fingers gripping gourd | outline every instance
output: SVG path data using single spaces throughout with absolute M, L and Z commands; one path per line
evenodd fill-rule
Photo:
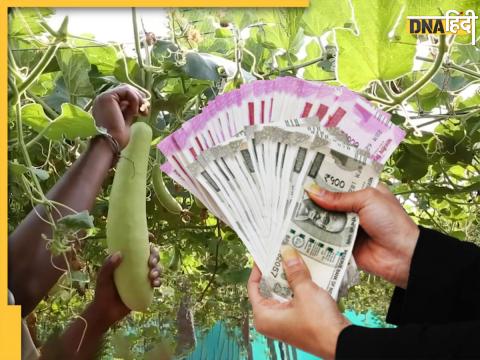
M 122 300 L 130 309 L 138 311 L 145 311 L 151 303 L 153 294 L 148 274 L 149 273 L 148 260 L 150 252 L 149 247 L 149 238 L 146 215 L 146 187 L 148 161 L 152 132 L 150 127 L 145 122 L 138 122 L 132 125 L 130 140 L 126 148 L 122 151 L 122 155 L 118 163 L 110 194 L 106 231 L 107 231 L 107 243 L 110 253 L 120 251 L 122 255 L 122 261 L 114 274 L 114 278 L 117 289 Z
M 165 184 L 163 179 L 162 172 L 157 163 L 152 169 L 152 181 L 154 190 L 157 198 L 160 203 L 165 209 L 171 213 L 176 214 L 180 214 L 183 210 L 181 205 L 177 201 L 171 194 Z

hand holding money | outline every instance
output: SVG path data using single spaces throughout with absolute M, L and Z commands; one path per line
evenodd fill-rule
M 318 187 L 312 187 L 308 189 L 309 196 L 316 204 L 328 210 L 335 211 L 356 212 L 359 217 L 361 230 L 357 238 L 353 254 L 357 263 L 361 269 L 378 276 L 402 288 L 406 288 L 408 279 L 411 260 L 419 235 L 419 228 L 403 209 L 400 203 L 384 184 L 380 184 L 375 188 L 371 188 L 349 193 L 334 193 Z
M 289 303 L 279 302 L 271 298 L 267 299 L 259 293 L 259 287 L 261 276 L 259 269 L 255 266 L 252 271 L 248 284 L 248 291 L 253 311 L 254 323 L 257 331 L 271 338 L 283 341 L 303 350 L 325 359 L 334 359 L 337 340 L 342 330 L 351 323 L 339 312 L 337 305 L 330 295 L 312 281 L 311 276 L 301 257 L 293 248 L 285 247 L 282 252 L 283 264 L 288 282 L 294 294 L 294 298 Z
M 331 191 L 352 192 L 376 185 L 383 164 L 403 138 L 404 132 L 390 122 L 390 115 L 376 108 L 360 96 L 344 88 L 292 78 L 278 78 L 274 80 L 257 81 L 217 97 L 198 115 L 183 124 L 181 128 L 162 140 L 158 146 L 166 160 L 161 169 L 200 200 L 212 213 L 232 228 L 243 242 L 263 274 L 261 289 L 263 295 L 287 302 L 292 296 L 278 254 L 281 244 L 287 244 L 298 250 L 311 272 L 313 281 L 336 298 L 354 283 L 356 271 L 351 255 L 359 223 L 357 214 L 329 211 L 312 202 L 303 189 L 315 183 Z

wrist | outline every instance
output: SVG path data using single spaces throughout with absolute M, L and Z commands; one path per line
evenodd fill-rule
M 347 327 L 351 325 L 351 322 L 342 315 L 341 316 L 336 323 L 329 326 L 327 331 L 324 329 L 317 331 L 316 338 L 316 344 L 321 344 L 323 345 L 318 351 L 316 355 L 324 359 L 335 359 L 335 357 L 338 340 L 342 331 Z
M 420 230 L 418 226 L 414 225 L 411 230 L 406 233 L 403 239 L 403 250 L 399 259 L 399 263 L 397 267 L 397 273 L 395 281 L 392 281 L 395 285 L 401 288 L 406 289 L 408 285 L 408 281 L 410 273 L 411 263 L 417 242 L 420 234 Z
M 115 144 L 112 140 L 105 135 L 97 135 L 90 140 L 89 146 L 88 150 L 98 152 L 101 156 L 109 159 L 111 165 L 110 166 L 112 169 L 116 164 L 120 155 L 120 149 L 117 142 L 115 146 Z
M 104 306 L 103 306 L 94 300 L 90 304 L 85 311 L 85 318 L 90 318 L 86 321 L 90 322 L 101 331 L 104 332 L 108 331 L 109 328 L 119 320 L 113 318 L 110 314 L 109 310 Z

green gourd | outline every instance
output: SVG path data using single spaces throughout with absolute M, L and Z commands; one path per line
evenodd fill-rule
M 181 205 L 177 201 L 171 194 L 165 184 L 163 179 L 162 172 L 158 164 L 157 164 L 152 167 L 152 182 L 155 193 L 158 200 L 163 207 L 169 212 L 175 214 L 180 214 L 183 210 Z
M 149 153 L 152 136 L 151 128 L 145 122 L 137 122 L 131 126 L 130 141 L 124 150 L 118 163 L 110 194 L 106 230 L 109 253 L 120 251 L 122 255 L 122 261 L 114 274 L 114 279 L 119 295 L 126 306 L 133 310 L 140 311 L 146 311 L 152 300 L 153 291 L 150 283 L 148 261 L 150 253 L 146 213 L 146 184 Z

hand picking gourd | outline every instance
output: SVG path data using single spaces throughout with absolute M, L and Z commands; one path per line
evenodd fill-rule
M 110 253 L 120 251 L 122 255 L 122 261 L 114 274 L 114 280 L 121 299 L 130 309 L 138 311 L 145 311 L 152 301 L 153 293 L 148 275 L 149 271 L 148 260 L 150 253 L 146 214 L 146 187 L 148 160 L 152 133 L 150 126 L 143 122 L 137 122 L 131 126 L 130 140 L 119 160 L 111 189 L 106 229 L 107 243 Z

